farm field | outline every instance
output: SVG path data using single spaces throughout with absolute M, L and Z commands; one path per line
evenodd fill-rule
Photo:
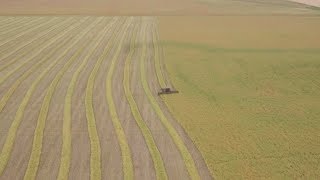
M 318 5 L 319 7 L 319 0 L 160 0 L 137 0 L 133 1 L 127 0 L 110 0 L 106 1 L 96 0 L 56 0 L 52 1 L 46 0 L 22 0 L 18 1 L 6 0 L 0 0 L 0 14 L 7 15 L 26 15 L 30 14 L 47 15 L 70 15 L 81 14 L 117 16 L 122 15 L 138 15 L 136 16 L 147 15 L 151 16 L 160 15 L 193 15 L 197 16 L 202 15 L 218 15 L 222 16 L 230 14 L 237 15 L 246 15 L 250 14 L 259 15 L 271 14 L 304 15 L 310 14 L 319 15 L 318 8 L 308 5 L 307 4 Z M 302 4 L 304 1 L 306 4 Z
M 23 179 L 27 180 L 40 179 L 103 179 L 172 180 L 251 179 L 320 179 L 320 79 L 320 17 L 319 0 L 139 0 L 135 1 L 119 0 L 102 1 L 98 0 L 22 0 L 18 1 L 0 0 L 0 180 Z M 159 91 L 167 86 L 180 93 L 160 96 Z
M 213 176 L 218 179 L 319 179 L 320 175 L 320 80 L 320 16 L 234 16 L 210 16 L 205 17 L 193 16 L 178 17 L 174 16 L 159 17 L 159 35 L 164 54 L 165 67 L 172 83 L 181 93 L 163 97 L 173 115 L 183 127 L 203 156 Z
M 171 115 L 163 102 L 157 94 L 161 86 L 158 80 L 163 61 L 161 60 L 156 17 L 50 16 L 8 16 L 0 18 L 0 172 L 0 179 L 149 179 L 213 179 L 201 155 L 184 131 Z M 164 75 L 161 80 L 171 86 Z

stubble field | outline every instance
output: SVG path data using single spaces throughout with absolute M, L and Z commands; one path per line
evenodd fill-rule
M 108 179 L 181 179 L 212 179 L 200 154 L 184 131 L 169 113 L 157 94 L 160 87 L 155 71 L 161 68 L 158 43 L 157 22 L 155 17 L 90 17 L 68 16 L 1 17 L 0 104 L 0 149 L 0 179 Z

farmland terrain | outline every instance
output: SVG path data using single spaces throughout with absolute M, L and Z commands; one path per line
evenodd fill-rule
M 160 0 L 137 0 L 133 1 L 129 0 L 107 0 L 109 1 L 94 0 L 25 0 L 15 1 L 9 0 L 0 0 L 0 14 L 21 15 L 32 14 L 45 15 L 54 14 L 59 15 L 63 14 L 76 15 L 74 14 L 109 15 L 152 15 L 150 16 L 159 15 L 221 15 L 232 14 L 236 15 L 251 14 L 259 15 L 266 14 L 287 14 L 291 15 L 304 14 L 319 14 L 319 10 L 313 6 L 319 5 L 318 0 L 295 0 L 291 1 L 287 0 Z
M 133 1 L 121 0 L 100 1 L 76 0 L 0 0 L 0 180 L 15 179 L 159 179 L 293 179 L 319 179 L 320 175 L 320 93 L 320 35 L 320 11 L 316 0 L 157 0 L 152 1 L 142 0 Z M 158 95 L 159 89 L 166 87 L 178 90 L 179 94 Z
M 320 122 L 320 80 L 320 18 L 316 16 L 245 16 L 171 17 L 159 17 L 159 29 L 166 67 L 173 85 L 181 92 L 177 95 L 165 96 L 164 100 L 175 117 L 184 128 L 203 155 L 213 175 L 218 179 L 318 179 L 320 175 Z
M 154 62 L 159 54 L 156 17 L 118 17 L 42 16 L 5 18 L 5 24 L 1 24 L 0 97 L 0 149 L 0 179 L 105 179 L 109 178 L 114 179 L 208 179 L 212 178 L 202 157 L 184 131 L 174 120 L 156 93 L 161 88 L 154 70 L 161 67 Z

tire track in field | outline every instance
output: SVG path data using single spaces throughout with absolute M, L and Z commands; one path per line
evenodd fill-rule
M 50 20 L 45 22 L 46 23 L 41 23 L 37 26 L 35 26 L 27 30 L 15 35 L 15 36 L 12 37 L 5 41 L 0 43 L 0 47 L 1 47 L 6 44 L 13 40 L 17 39 L 17 38 L 21 37 L 26 34 L 32 32 L 32 31 L 44 26 L 50 23 L 52 23 L 50 22 L 56 19 L 59 19 L 55 17 L 56 18 L 50 18 Z
M 142 54 L 140 60 L 140 76 L 142 85 L 145 93 L 148 99 L 150 104 L 169 134 L 174 142 L 180 153 L 180 154 L 184 161 L 187 170 L 191 179 L 196 180 L 200 179 L 200 176 L 197 169 L 194 161 L 186 146 L 176 130 L 171 124 L 168 120 L 165 115 L 162 111 L 160 107 L 152 93 L 150 89 L 147 81 L 145 65 L 146 57 L 146 39 L 144 35 L 143 39 Z
M 33 82 L 27 92 L 19 106 L 8 133 L 3 147 L 0 156 L 0 177 L 3 172 L 10 157 L 11 153 L 15 140 L 17 131 L 24 115 L 24 111 L 31 97 L 37 86 L 40 82 L 51 69 L 59 62 L 58 60 L 66 55 L 70 49 L 72 49 L 73 46 L 77 44 L 77 42 L 81 40 L 81 38 L 80 34 L 82 35 L 85 32 L 79 33 L 78 36 L 72 44 L 53 62 L 40 74 L 39 75 Z
M 41 107 L 36 128 L 34 135 L 33 144 L 30 158 L 24 179 L 25 180 L 30 180 L 35 179 L 39 164 L 41 155 L 42 145 L 43 136 L 45 125 L 46 120 L 50 105 L 51 100 L 54 92 L 58 84 L 65 73 L 69 68 L 76 60 L 86 47 L 86 43 L 83 43 L 83 46 L 77 50 L 62 68 L 55 77 L 48 88 L 42 104 Z M 98 22 L 97 19 L 94 23 L 87 27 L 89 29 L 82 35 L 84 36 L 88 33 L 90 29 L 97 25 L 102 19 L 101 18 Z
M 44 43 L 45 45 L 41 47 L 38 51 L 26 60 L 17 66 L 15 67 L 4 75 L 5 76 L 0 77 L 0 85 L 5 82 L 6 79 L 17 72 L 27 64 L 33 59 L 39 55 L 46 49 L 55 41 L 53 40 L 49 41 L 47 41 Z M 19 60 L 19 58 L 15 58 L 17 59 L 12 59 L 14 60 L 5 65 L 0 68 L 0 71 L 7 67 L 8 66 Z M 45 37 L 45 35 L 50 33 L 52 30 L 54 33 L 54 30 L 61 27 L 61 25 L 57 27 L 54 27 L 50 28 L 50 31 L 45 33 L 46 34 L 41 36 Z M 57 34 L 50 38 L 53 38 L 60 34 Z M 22 56 L 28 53 L 28 51 L 27 50 L 25 54 L 22 54 Z M 37 47 L 36 45 L 35 49 Z M 20 57 L 19 55 L 18 57 Z
M 114 29 L 113 34 L 111 37 L 112 39 L 108 41 L 108 43 L 105 48 L 102 54 L 99 58 L 94 66 L 93 70 L 92 70 L 88 79 L 87 84 L 85 95 L 85 101 L 86 113 L 88 130 L 90 142 L 90 179 L 101 179 L 101 151 L 100 142 L 97 130 L 96 123 L 93 106 L 93 95 L 94 83 L 99 70 L 101 66 L 102 62 L 107 55 L 107 53 L 111 50 L 112 46 L 112 44 L 116 38 L 116 29 L 115 31 Z M 121 27 L 121 25 L 118 26 Z
M 156 175 L 157 180 L 164 180 L 168 179 L 167 175 L 161 155 L 157 147 L 150 130 L 144 121 L 140 113 L 137 105 L 133 97 L 132 93 L 130 89 L 130 66 L 132 59 L 132 57 L 135 52 L 135 50 L 136 32 L 132 38 L 130 45 L 130 50 L 128 55 L 125 61 L 124 74 L 123 85 L 125 93 L 126 98 L 129 104 L 131 111 L 132 114 L 142 133 L 149 150 L 149 152 L 152 158 Z
M 39 61 L 35 64 L 17 79 L 0 100 L 0 113 L 1 113 L 7 102 L 12 95 L 21 83 L 26 79 L 35 71 L 42 65 L 48 61 L 49 61 L 51 56 L 53 56 L 56 51 L 65 45 L 68 41 L 67 41 L 63 43 L 53 49 L 47 54 L 44 57 L 43 56 L 41 61 Z M 67 34 L 71 31 L 77 28 L 78 27 L 74 27 L 70 26 L 63 32 L 58 34 L 58 38 L 57 36 L 53 41 L 53 38 L 50 42 L 50 46 L 55 43 L 58 39 L 62 38 L 65 34 Z
M 2 29 L 1 28 L 1 33 L 0 35 L 6 37 L 11 33 L 17 31 L 17 30 L 22 31 L 28 28 L 38 25 L 43 21 L 40 20 L 45 19 L 42 17 L 40 18 L 31 18 L 31 20 L 28 19 L 26 20 L 22 18 L 17 22 L 13 24 L 11 24 Z
M 131 151 L 129 146 L 122 126 L 118 116 L 112 93 L 112 80 L 115 67 L 116 63 L 121 51 L 122 46 L 126 36 L 126 33 L 129 27 L 128 23 L 123 32 L 124 33 L 121 38 L 115 53 L 111 60 L 111 64 L 109 70 L 107 74 L 106 83 L 106 99 L 108 104 L 109 110 L 111 117 L 112 123 L 114 127 L 120 147 L 121 151 L 123 166 L 124 179 L 133 179 L 134 175 L 132 159 Z M 132 18 L 130 18 L 130 21 L 132 21 Z
M 71 131 L 72 113 L 72 109 L 71 104 L 74 90 L 80 74 L 83 71 L 87 64 L 90 58 L 94 53 L 98 47 L 102 42 L 104 38 L 108 33 L 112 27 L 115 22 L 116 21 L 114 21 L 104 28 L 104 30 L 98 35 L 94 41 L 97 41 L 95 45 L 90 50 L 85 57 L 83 61 L 73 75 L 67 90 L 67 93 L 65 99 L 64 111 L 63 128 L 63 140 L 61 156 L 60 165 L 58 176 L 58 180 L 64 180 L 68 179 L 69 175 L 69 171 L 71 163 L 71 153 L 72 145 L 71 138 L 72 136 Z M 99 38 L 97 37 L 102 37 L 98 40 Z
M 72 21 L 73 18 L 69 18 L 71 19 L 62 20 L 59 24 L 57 24 L 54 26 L 43 31 L 32 38 L 30 40 L 26 41 L 17 47 L 12 50 L 11 49 L 13 47 L 9 47 L 5 49 L 3 48 L 1 52 L 0 53 L 1 54 L 10 48 L 10 52 L 6 54 L 1 57 L 0 61 L 7 58 L 16 53 L 16 54 L 20 54 L 19 55 L 18 57 L 22 57 L 29 53 L 28 51 L 25 51 L 25 53 L 17 53 L 20 50 L 24 48 L 29 46 L 30 45 L 34 42 L 40 39 L 41 39 L 46 36 L 46 34 L 50 33 L 50 30 L 61 27 L 58 25 L 70 23 L 67 21 Z M 14 60 L 9 61 L 6 65 L 4 65 L 0 68 L 0 72 L 1 71 L 7 67 L 13 64 L 16 60 L 12 59 Z M 15 58 L 17 59 L 19 58 Z

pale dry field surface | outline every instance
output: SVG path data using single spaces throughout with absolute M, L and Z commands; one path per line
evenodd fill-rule
M 35 16 L 33 17 L 7 17 L 8 21 L 1 24 L 0 91 L 0 150 L 0 179 L 108 179 L 212 179 L 204 160 L 184 131 L 171 115 L 157 94 L 160 87 L 155 71 L 156 67 L 154 61 L 159 58 L 158 45 L 156 17 L 91 17 L 69 16 Z M 29 30 L 12 28 L 20 26 Z M 18 25 L 9 25 L 18 21 Z

